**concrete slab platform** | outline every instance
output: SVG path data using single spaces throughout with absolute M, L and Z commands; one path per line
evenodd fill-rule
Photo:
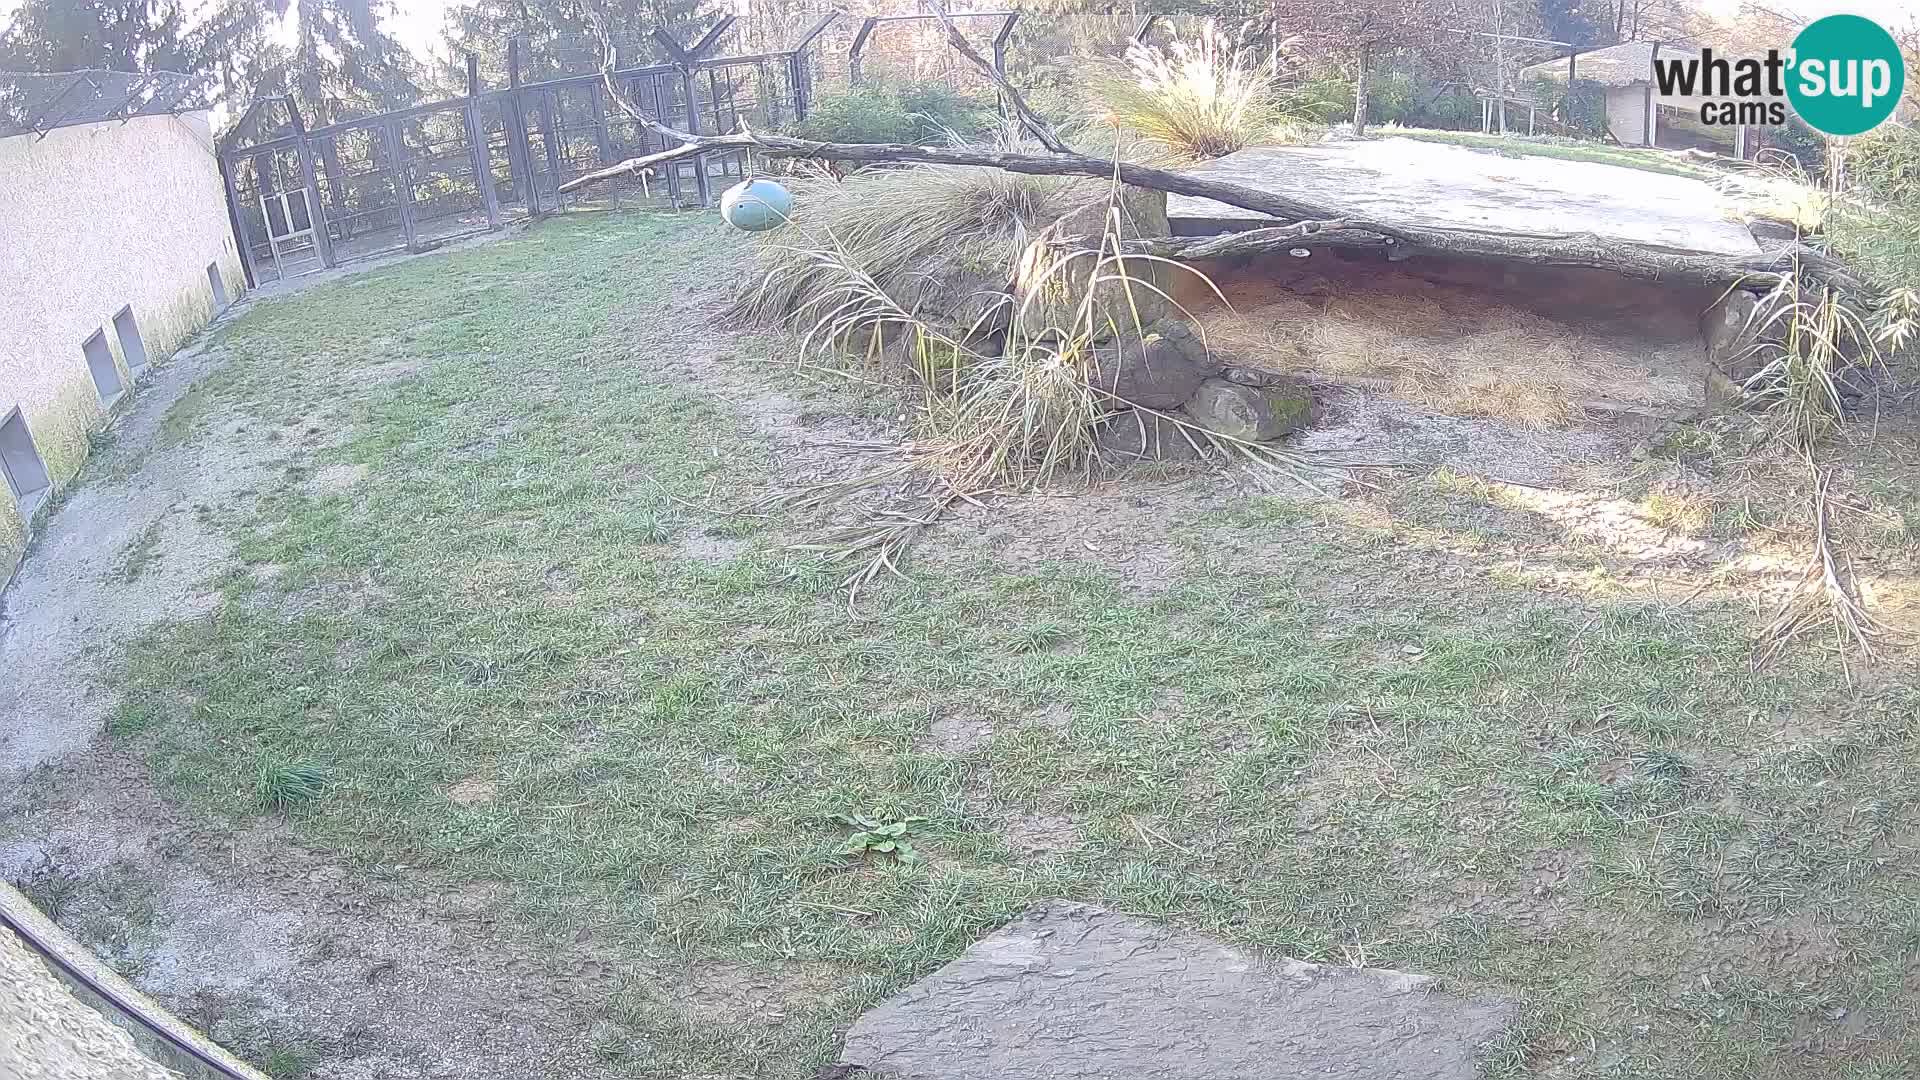
M 961 957 L 860 1017 L 846 1036 L 841 1064 L 894 1080 L 1072 1080 L 1146 1076 L 1160 1080 L 1295 1080 L 1306 1077 L 1340 1080 L 1471 1080 L 1476 1074 L 1475 1056 L 1516 1019 L 1516 1006 L 1508 1000 L 1440 991 L 1426 977 L 1378 969 L 1352 969 L 1285 960 L 1270 962 L 1199 935 L 1187 934 L 1087 905 L 1056 902 L 1021 918 L 969 948 Z
M 1728 206 L 1710 185 L 1694 179 L 1599 163 L 1506 155 L 1459 146 L 1402 138 L 1326 142 L 1304 146 L 1249 148 L 1184 171 L 1190 174 L 1305 197 L 1390 222 L 1536 233 L 1590 232 L 1606 237 L 1708 253 L 1739 255 L 1760 250 L 1746 226 L 1727 217 Z M 1168 216 L 1176 235 L 1204 235 L 1260 226 L 1272 218 L 1206 199 L 1175 195 L 1168 200 Z

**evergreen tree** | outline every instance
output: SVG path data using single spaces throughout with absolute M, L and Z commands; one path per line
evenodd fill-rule
M 388 0 L 227 0 L 213 11 L 200 41 L 203 68 L 214 74 L 237 113 L 261 98 L 291 94 L 310 127 L 411 105 L 420 99 L 424 72 L 418 60 L 379 27 L 379 18 L 389 10 Z M 291 28 L 291 40 L 286 42 L 282 27 Z
M 668 58 L 650 34 L 656 28 L 664 29 L 682 44 L 691 45 L 714 20 L 707 15 L 707 0 L 474 0 L 448 11 L 444 37 L 457 65 L 463 66 L 465 53 L 476 56 L 484 83 L 496 87 L 507 82 L 507 44 L 517 36 L 522 42 L 521 77 L 526 82 L 591 72 L 600 65 L 604 51 L 600 31 L 618 48 L 622 67 L 665 62 Z
M 0 71 L 47 72 L 100 69 L 128 72 L 186 71 L 193 66 L 193 51 L 181 6 L 174 0 L 28 0 L 17 13 L 13 24 L 0 34 Z

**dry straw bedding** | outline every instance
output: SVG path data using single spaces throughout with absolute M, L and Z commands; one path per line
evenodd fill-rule
M 1249 276 L 1218 282 L 1230 306 L 1224 307 L 1203 288 L 1182 288 L 1182 299 L 1195 313 L 1211 349 L 1236 364 L 1280 372 L 1384 384 L 1396 396 L 1442 413 L 1502 419 L 1538 428 L 1563 427 L 1579 418 L 1583 403 L 1681 407 L 1694 403 L 1695 388 L 1674 374 L 1693 365 L 1648 342 L 1590 331 L 1489 299 L 1486 294 L 1390 271 L 1364 279 L 1349 279 L 1316 295 L 1294 292 L 1278 281 Z

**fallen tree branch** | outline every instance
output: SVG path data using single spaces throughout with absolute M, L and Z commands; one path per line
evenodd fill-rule
M 684 145 L 661 152 L 628 159 L 611 166 L 585 174 L 561 185 L 560 193 L 567 193 L 586 186 L 632 174 L 645 172 L 655 165 L 697 155 L 704 152 L 699 146 Z
M 1800 274 L 1856 296 L 1864 287 L 1842 264 L 1803 245 L 1789 244 L 1745 255 L 1723 255 L 1601 237 L 1591 232 L 1550 234 L 1396 225 L 1392 234 L 1383 233 L 1376 225 L 1360 225 L 1350 218 L 1257 229 L 1215 236 L 1142 238 L 1131 245 L 1145 254 L 1188 261 L 1242 257 L 1327 248 L 1384 250 L 1394 261 L 1415 256 L 1461 256 L 1532 265 L 1595 268 L 1634 278 L 1716 287 L 1736 286 L 1763 293 L 1791 279 L 1797 264 Z
M 1835 650 L 1849 688 L 1853 685 L 1853 669 L 1848 656 L 1854 654 L 1869 664 L 1878 657 L 1873 640 L 1888 628 L 1865 610 L 1854 575 L 1843 554 L 1838 554 L 1831 530 L 1828 489 L 1832 472 L 1817 465 L 1809 452 L 1806 459 L 1811 475 L 1811 497 L 1814 532 L 1813 553 L 1805 572 L 1777 608 L 1773 620 L 1760 635 L 1760 647 L 1751 664 L 1756 671 L 1772 663 L 1790 642 L 1828 623 L 1832 628 Z
M 1168 237 L 1136 242 L 1143 253 L 1185 260 L 1242 256 L 1314 247 L 1385 250 L 1397 259 L 1420 255 L 1472 257 L 1534 265 L 1596 268 L 1635 278 L 1717 287 L 1736 286 L 1765 293 L 1787 279 L 1797 261 L 1801 275 L 1848 295 L 1863 295 L 1863 285 L 1837 261 L 1801 245 L 1787 245 L 1749 255 L 1725 255 L 1605 238 L 1589 232 L 1552 234 L 1437 227 L 1376 220 L 1303 199 L 1146 166 L 1070 153 L 1035 154 L 900 144 L 831 143 L 749 131 L 723 136 L 693 136 L 642 118 L 642 122 L 666 138 L 682 141 L 675 149 L 631 159 L 563 184 L 562 193 L 641 170 L 666 161 L 713 151 L 749 149 L 770 157 L 812 157 L 846 161 L 978 166 L 1031 175 L 1075 175 L 1118 179 L 1132 186 L 1199 197 L 1270 215 L 1293 224 L 1210 237 Z
M 1207 198 L 1293 221 L 1349 216 L 1310 201 L 1156 168 L 1071 153 L 1036 154 L 889 143 L 836 143 L 748 131 L 716 136 L 697 136 L 673 129 L 641 114 L 634 118 L 664 139 L 681 143 L 676 149 L 627 160 L 564 184 L 561 191 L 571 191 L 591 183 L 639 170 L 660 161 L 702 153 L 747 149 L 769 157 L 807 157 L 870 163 L 938 164 L 987 167 L 1028 175 L 1085 176 L 1102 179 L 1115 177 L 1133 186 Z M 1389 228 L 1379 223 L 1357 222 L 1371 228 Z
M 1009 100 L 1052 153 L 1040 154 L 889 143 L 836 143 L 747 130 L 712 136 L 682 132 L 646 115 L 614 82 L 610 56 L 601 72 L 610 97 L 640 125 L 677 147 L 627 160 L 560 185 L 563 193 L 702 153 L 747 150 L 768 157 L 801 157 L 870 163 L 974 166 L 1025 174 L 1116 179 L 1131 186 L 1202 198 L 1271 216 L 1289 224 L 1222 237 L 1164 238 L 1146 242 L 1145 253 L 1190 260 L 1314 246 L 1381 249 L 1396 259 L 1419 255 L 1463 256 L 1534 265 L 1596 268 L 1638 278 L 1768 292 L 1794 272 L 1848 296 L 1864 295 L 1862 284 L 1835 260 L 1797 244 L 1744 256 L 1719 255 L 1600 237 L 1592 233 L 1536 234 L 1418 225 L 1372 219 L 1311 200 L 1137 164 L 1081 155 L 1066 148 L 1015 92 L 943 19 L 956 45 L 1010 94 Z
M 965 39 L 949 16 L 940 0 L 928 0 L 931 12 L 945 30 L 950 45 L 984 74 L 1014 111 L 1023 126 L 1048 150 L 1057 154 L 1073 153 L 1047 123 L 1032 110 L 1019 91 L 990 63 L 977 52 Z

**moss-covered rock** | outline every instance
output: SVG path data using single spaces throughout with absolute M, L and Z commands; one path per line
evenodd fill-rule
M 1278 438 L 1306 426 L 1311 417 L 1312 398 L 1305 386 L 1296 382 L 1271 386 L 1248 386 L 1222 379 L 1210 379 L 1201 385 L 1184 409 L 1194 421 L 1209 431 L 1244 441 L 1260 441 Z

